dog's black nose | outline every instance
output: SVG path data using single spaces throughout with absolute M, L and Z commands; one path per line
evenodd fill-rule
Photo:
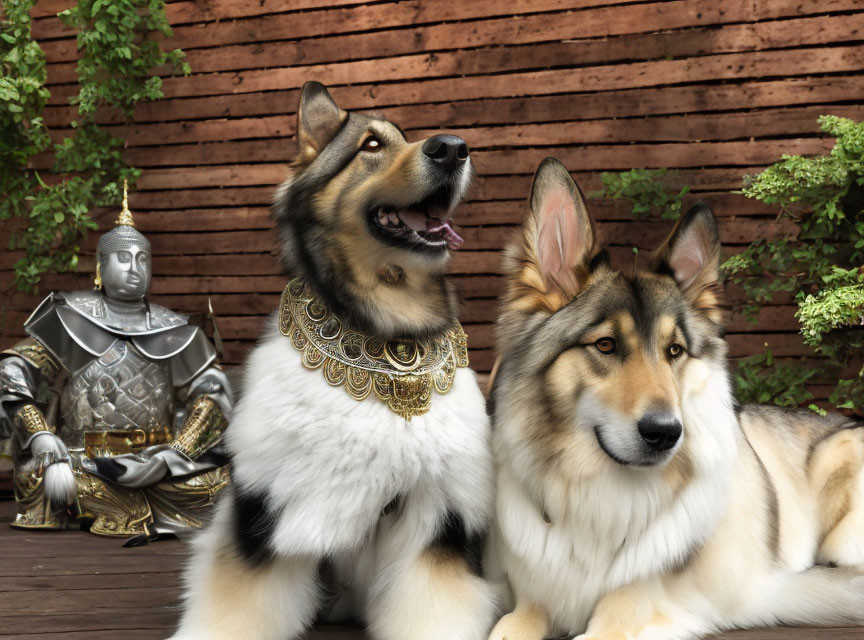
M 447 134 L 432 136 L 423 145 L 422 150 L 424 154 L 443 168 L 451 170 L 459 166 L 465 162 L 469 155 L 469 149 L 465 141 L 456 136 Z
M 675 446 L 682 434 L 682 426 L 679 420 L 670 414 L 654 413 L 644 416 L 637 424 L 640 435 L 649 447 L 657 451 L 666 451 Z

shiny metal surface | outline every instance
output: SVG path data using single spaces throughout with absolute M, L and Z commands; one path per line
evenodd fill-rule
M 164 361 L 152 361 L 141 354 L 132 344 L 117 339 L 106 352 L 80 371 L 72 375 L 61 396 L 62 435 L 70 446 L 79 447 L 84 445 L 84 431 L 126 430 L 139 429 L 150 431 L 171 423 L 174 406 L 174 392 L 168 363 Z
M 0 404 L 9 401 L 32 400 L 34 396 L 35 380 L 27 363 L 21 357 L 11 356 L 0 360 Z
M 98 242 L 97 247 L 97 251 L 100 256 L 106 256 L 111 253 L 133 249 L 151 251 L 151 246 L 149 240 L 132 226 L 125 224 L 120 224 L 111 230 L 103 233 Z
M 63 297 L 71 309 L 90 319 L 93 324 L 127 335 L 156 333 L 168 328 L 186 325 L 188 321 L 187 316 L 175 312 L 160 305 L 152 304 L 142 300 L 135 302 L 128 302 L 111 298 L 107 291 L 84 290 L 64 294 Z
M 187 324 L 188 318 L 158 305 L 140 306 L 137 320 L 132 321 L 131 316 L 122 318 L 125 328 L 108 325 L 111 321 L 121 324 L 104 301 L 104 294 L 96 291 L 52 294 L 38 308 L 25 325 L 26 332 L 44 346 L 65 369 L 73 374 L 88 366 L 94 357 L 102 357 L 119 341 L 129 341 L 141 354 L 152 360 L 171 360 L 172 382 L 177 387 L 185 385 L 215 361 L 217 353 L 202 330 Z M 147 308 L 150 308 L 150 321 L 143 318 Z
M 406 420 L 425 414 L 430 409 L 433 390 L 442 395 L 450 391 L 457 367 L 468 367 L 467 336 L 457 322 L 444 336 L 429 340 L 383 340 L 346 327 L 307 287 L 300 278 L 290 281 L 282 295 L 279 312 L 279 330 L 300 353 L 303 366 L 312 369 L 321 369 L 329 385 L 343 387 L 354 400 L 361 401 L 373 395 Z
M 191 381 L 181 399 L 193 398 L 203 395 L 210 397 L 218 404 L 226 420 L 230 420 L 232 409 L 235 402 L 235 395 L 227 375 L 223 370 L 211 365 Z

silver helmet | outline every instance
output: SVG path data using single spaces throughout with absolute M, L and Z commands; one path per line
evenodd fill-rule
M 134 226 L 126 225 L 118 225 L 118 226 L 102 235 L 98 241 L 97 252 L 100 262 L 111 253 L 129 249 L 135 247 L 148 251 L 152 250 L 150 243 L 145 236 L 138 231 Z
M 103 289 L 105 296 L 111 299 L 127 301 L 141 300 L 146 296 L 152 278 L 151 259 L 151 245 L 144 235 L 137 230 L 131 213 L 128 207 L 127 187 L 124 179 L 124 189 L 123 208 L 116 221 L 117 226 L 100 237 L 97 247 L 97 264 L 96 287 Z

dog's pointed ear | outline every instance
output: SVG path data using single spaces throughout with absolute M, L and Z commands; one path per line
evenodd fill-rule
M 313 161 L 340 130 L 347 116 L 346 112 L 338 107 L 323 84 L 313 81 L 308 81 L 303 86 L 297 113 L 297 127 L 298 155 L 295 163 L 301 166 L 307 165 Z
M 511 251 L 514 267 L 511 271 L 511 300 L 524 310 L 539 310 L 554 312 L 566 304 L 584 288 L 589 276 L 588 262 L 594 245 L 594 233 L 581 192 L 564 165 L 554 158 L 546 158 L 540 165 L 535 174 L 530 195 L 528 212 L 523 223 L 521 236 Z
M 710 208 L 704 204 L 697 204 L 686 212 L 678 221 L 669 236 L 657 251 L 655 261 L 655 270 L 672 276 L 691 304 L 696 308 L 706 312 L 713 319 L 720 322 L 722 299 L 722 287 L 720 281 L 721 246 L 715 218 Z

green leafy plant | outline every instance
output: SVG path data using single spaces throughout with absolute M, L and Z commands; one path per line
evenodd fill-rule
M 64 24 L 77 30 L 79 92 L 70 102 L 78 109 L 70 134 L 53 146 L 41 115 L 51 94 L 46 87 L 45 55 L 32 37 L 29 13 L 36 0 L 0 0 L 0 58 L 4 67 L 0 87 L 0 219 L 17 218 L 21 220 L 10 241 L 10 249 L 22 249 L 25 255 L 14 265 L 18 289 L 29 291 L 36 289 L 43 275 L 50 271 L 68 271 L 77 268 L 81 240 L 86 232 L 97 227 L 90 214 L 99 207 L 119 204 L 124 178 L 134 185 L 141 171 L 127 165 L 121 157 L 124 141 L 97 124 L 97 114 L 118 111 L 125 118 L 130 119 L 138 102 L 162 98 L 162 79 L 153 70 L 166 67 L 187 74 L 191 72 L 180 51 L 163 52 L 152 34 L 172 35 L 165 16 L 163 0 L 78 0 L 75 6 L 59 15 Z M 35 157 L 50 153 L 53 157 L 53 171 L 49 177 L 32 168 Z
M 790 407 L 799 406 L 813 399 L 813 395 L 805 386 L 819 371 L 813 367 L 801 366 L 798 362 L 790 363 L 777 362 L 771 350 L 767 348 L 764 353 L 753 355 L 739 360 L 737 369 L 734 374 L 734 384 L 739 401 Z
M 39 175 L 26 169 L 32 157 L 46 150 L 52 142 L 42 119 L 42 112 L 51 94 L 45 86 L 47 76 L 44 53 L 32 39 L 29 12 L 36 0 L 25 0 L 14 2 L 3 0 L 3 17 L 0 21 L 0 59 L 2 66 L 0 77 L 0 197 L 0 220 L 14 216 L 24 218 L 29 217 L 32 200 L 32 193 L 39 184 Z
M 674 176 L 666 169 L 633 169 L 623 172 L 605 172 L 601 174 L 602 189 L 593 193 L 589 197 L 600 198 L 623 199 L 630 201 L 634 219 L 644 219 L 653 214 L 664 219 L 676 219 L 680 216 L 683 199 L 690 189 L 688 185 L 678 189 L 672 187 Z
M 767 301 L 780 291 L 792 292 L 798 307 L 796 314 L 805 343 L 826 360 L 828 365 L 837 368 L 860 362 L 864 347 L 864 174 L 864 124 L 834 116 L 822 116 L 819 120 L 822 130 L 837 139 L 829 155 L 813 158 L 786 156 L 755 177 L 745 177 L 744 195 L 781 208 L 781 215 L 792 217 L 798 224 L 797 237 L 755 242 L 744 251 L 726 261 L 724 267 L 733 282 L 741 285 L 751 305 Z M 860 368 L 853 378 L 839 379 L 829 399 L 838 408 L 861 412 L 864 408 L 864 368 Z

